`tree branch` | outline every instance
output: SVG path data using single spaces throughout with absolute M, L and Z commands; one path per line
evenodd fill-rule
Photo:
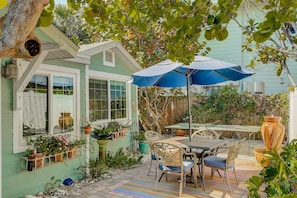
M 41 13 L 43 9 L 49 2 L 49 0 L 12 0 L 9 6 L 7 14 L 1 18 L 0 23 L 0 29 L 2 29 L 0 40 L 0 57 L 15 57 L 32 58 L 40 53 L 41 49 L 41 43 L 37 37 L 35 37 L 34 29 L 37 23 Z

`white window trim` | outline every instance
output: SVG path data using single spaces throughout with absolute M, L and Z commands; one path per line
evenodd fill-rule
M 68 133 L 71 137 L 73 136 L 80 137 L 81 133 L 80 132 L 80 93 L 80 70 L 71 68 L 67 68 L 65 71 L 65 67 L 49 65 L 47 64 L 41 64 L 39 68 L 36 72 L 36 74 L 44 74 L 48 75 L 50 72 L 52 76 L 53 75 L 57 74 L 58 75 L 70 76 L 75 78 L 74 83 L 74 95 L 76 99 L 76 104 L 75 102 L 74 106 L 76 110 L 75 115 L 73 115 L 74 121 L 74 128 L 73 132 L 68 132 L 67 135 Z M 22 108 L 21 109 L 17 109 L 13 111 L 13 151 L 14 153 L 18 153 L 26 151 L 27 147 L 26 141 L 24 137 L 23 136 L 23 112 Z M 23 94 L 22 93 L 24 92 L 19 92 L 15 95 L 22 98 Z M 52 120 L 51 110 L 48 119 Z M 49 105 L 52 106 L 51 101 L 49 101 Z M 22 107 L 23 105 L 24 104 L 17 104 Z M 18 102 L 22 101 L 23 100 L 18 100 Z
M 107 50 L 103 52 L 103 64 L 107 66 L 115 67 L 115 53 L 114 52 L 110 50 Z M 108 52 L 112 54 L 112 62 L 106 60 L 106 52 Z
M 126 103 L 127 111 L 127 116 L 126 118 L 118 119 L 116 120 L 124 124 L 131 120 L 132 116 L 131 109 L 131 84 L 128 83 L 129 79 L 130 81 L 130 76 L 128 76 L 103 72 L 93 70 L 89 70 L 88 81 L 86 84 L 89 84 L 89 79 L 102 80 L 107 80 L 108 82 L 108 95 L 109 101 L 108 101 L 110 104 L 110 81 L 112 80 L 125 82 L 126 83 L 127 105 Z M 111 121 L 112 121 L 111 118 L 110 112 L 111 114 L 110 105 L 108 105 L 108 119 L 104 120 L 98 120 L 93 123 L 94 125 L 98 125 L 107 123 Z M 87 90 L 89 90 L 89 87 L 87 87 Z M 88 111 L 89 113 L 89 108 Z

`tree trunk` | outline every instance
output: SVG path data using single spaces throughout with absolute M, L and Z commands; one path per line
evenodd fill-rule
M 3 16 L 0 20 L 0 29 L 4 31 L 0 32 L 1 35 L 0 40 L 0 58 L 4 57 L 25 58 L 33 58 L 40 53 L 41 49 L 41 43 L 39 39 L 35 35 L 34 29 L 37 23 L 41 13 L 43 9 L 49 2 L 49 0 L 12 0 L 9 6 L 7 14 Z

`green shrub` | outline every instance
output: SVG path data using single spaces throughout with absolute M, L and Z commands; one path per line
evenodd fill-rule
M 285 198 L 290 198 L 297 197 L 297 139 L 293 139 L 290 143 L 283 147 L 283 151 L 279 153 L 277 150 L 270 151 L 264 152 L 271 156 L 269 158 L 270 162 L 268 166 L 262 169 L 259 176 L 252 176 L 247 182 L 246 180 L 246 185 L 249 191 L 249 197 L 254 198 L 258 198 L 263 197 L 265 193 L 267 195 L 264 197 Z

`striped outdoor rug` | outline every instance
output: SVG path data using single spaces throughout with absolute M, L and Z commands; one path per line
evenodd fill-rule
M 237 170 L 237 176 L 240 184 L 238 186 L 232 171 L 229 171 L 230 181 L 233 192 L 231 194 L 229 191 L 227 182 L 220 178 L 216 172 L 213 179 L 210 178 L 210 169 L 206 169 L 205 172 L 206 187 L 207 191 L 203 191 L 202 184 L 198 179 L 198 188 L 194 188 L 194 184 L 190 183 L 186 183 L 186 188 L 184 188 L 182 197 L 193 198 L 193 197 L 200 198 L 205 198 L 209 197 L 214 198 L 236 198 L 247 197 L 248 191 L 244 183 L 244 182 L 250 177 L 246 178 L 247 175 L 254 175 L 258 172 L 245 171 L 241 170 Z M 134 197 L 141 198 L 173 198 L 178 197 L 179 188 L 178 177 L 176 176 L 169 176 L 169 180 L 167 184 L 165 177 L 162 180 L 158 185 L 158 190 L 155 190 L 155 177 L 153 171 L 150 176 L 142 175 L 138 178 L 127 183 L 115 189 L 114 188 L 114 192 L 127 195 Z M 222 176 L 223 174 L 222 170 L 221 172 Z

